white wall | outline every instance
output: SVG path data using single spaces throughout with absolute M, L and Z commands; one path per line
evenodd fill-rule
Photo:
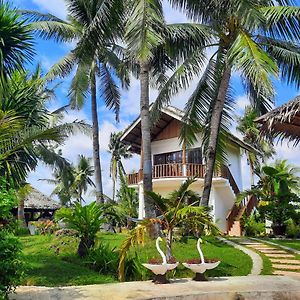
M 229 145 L 228 149 L 227 147 L 227 152 L 228 166 L 240 190 L 244 189 L 243 188 L 242 178 L 241 161 L 242 156 L 240 147 Z

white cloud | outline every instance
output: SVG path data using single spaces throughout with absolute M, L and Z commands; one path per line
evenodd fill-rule
M 45 10 L 50 13 L 56 16 L 61 18 L 65 18 L 67 14 L 67 9 L 64 0 L 50 0 L 52 1 L 46 0 L 32 0 L 32 2 L 38 6 L 39 6 L 40 9 Z

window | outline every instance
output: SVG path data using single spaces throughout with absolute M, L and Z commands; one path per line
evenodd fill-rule
M 167 164 L 178 163 L 182 163 L 182 151 L 178 151 L 174 152 L 166 153 L 154 155 L 154 165 Z
M 193 149 L 187 150 L 187 163 L 202 164 L 202 152 L 201 148 L 197 148 Z

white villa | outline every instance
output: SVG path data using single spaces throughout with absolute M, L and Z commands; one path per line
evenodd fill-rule
M 153 190 L 161 195 L 166 196 L 173 190 L 178 188 L 187 177 L 197 175 L 197 181 L 191 186 L 194 191 L 201 194 L 203 187 L 203 181 L 205 166 L 203 163 L 200 134 L 198 140 L 191 149 L 187 149 L 179 143 L 180 130 L 182 122 L 183 112 L 176 108 L 170 106 L 162 110 L 159 121 L 151 129 L 152 156 L 153 170 Z M 241 163 L 242 151 L 253 151 L 250 145 L 245 143 L 233 135 L 229 135 L 227 146 L 227 166 L 224 166 L 220 172 L 214 176 L 212 188 L 209 203 L 212 208 L 212 212 L 214 220 L 222 231 L 230 235 L 241 235 L 240 219 L 245 212 L 250 213 L 256 204 L 253 198 L 245 199 L 238 208 L 235 204 L 236 195 L 242 190 L 242 172 Z M 141 145 L 141 123 L 139 117 L 124 131 L 122 138 L 123 142 L 131 146 L 131 151 L 142 156 Z M 144 209 L 144 205 L 142 169 L 142 159 L 139 172 L 128 175 L 128 180 L 129 186 L 137 189 L 139 196 L 139 219 L 144 218 L 145 214 Z

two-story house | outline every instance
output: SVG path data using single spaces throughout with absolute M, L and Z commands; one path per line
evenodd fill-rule
M 167 196 L 171 192 L 179 187 L 182 182 L 188 177 L 198 175 L 196 182 L 191 185 L 192 189 L 201 195 L 203 187 L 205 168 L 202 150 L 201 135 L 192 147 L 188 149 L 180 143 L 179 138 L 182 122 L 183 112 L 176 108 L 170 106 L 162 110 L 159 121 L 152 127 L 151 132 L 152 161 L 153 165 L 152 175 L 153 177 L 153 190 L 163 196 Z M 240 225 L 238 221 L 238 216 L 241 216 L 246 208 L 249 210 L 253 204 L 247 200 L 243 202 L 240 207 L 235 206 L 236 195 L 242 190 L 242 170 L 241 165 L 242 151 L 252 151 L 252 147 L 230 134 L 227 143 L 227 166 L 224 166 L 221 171 L 214 175 L 209 203 L 212 208 L 212 213 L 214 220 L 223 232 L 233 235 L 241 235 Z M 132 152 L 138 154 L 142 157 L 141 144 L 141 121 L 139 117 L 125 130 L 122 137 L 122 141 L 130 146 Z M 137 168 L 138 173 L 128 174 L 128 185 L 137 189 L 139 197 L 139 220 L 145 217 L 144 205 L 144 199 L 142 171 L 142 158 L 141 163 Z

